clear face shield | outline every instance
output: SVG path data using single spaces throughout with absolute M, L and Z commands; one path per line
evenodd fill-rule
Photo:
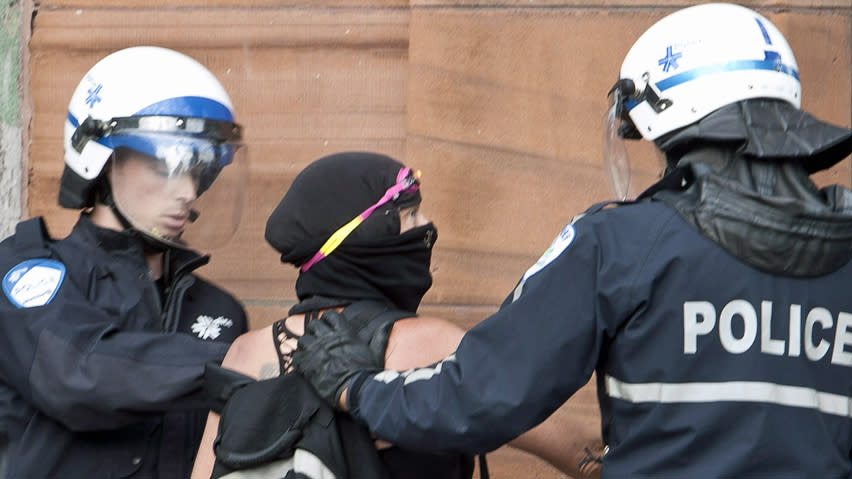
M 156 117 L 131 117 L 126 125 L 116 124 L 106 138 L 115 150 L 108 170 L 112 194 L 116 207 L 133 228 L 166 245 L 208 250 L 223 246 L 234 235 L 241 218 L 248 171 L 246 149 L 241 143 L 240 127 L 232 123 L 198 118 Z
M 626 140 L 642 140 L 641 135 L 628 115 L 630 105 L 638 102 L 648 100 L 644 97 L 640 100 L 635 100 L 636 94 L 633 82 L 629 80 L 621 79 L 613 86 L 608 95 L 609 107 L 603 119 L 603 142 L 604 162 L 610 186 L 615 200 L 622 201 L 634 198 L 638 192 L 633 183 L 631 168 L 631 160 Z M 665 166 L 665 159 L 663 153 L 650 142 L 642 142 L 632 141 L 631 144 L 649 144 L 653 151 L 654 163 L 658 169 L 657 176 L 662 172 Z M 643 147 L 638 146 L 629 148 L 633 150 Z M 643 152 L 639 152 L 639 156 L 646 156 Z M 650 89 L 645 90 L 652 93 Z

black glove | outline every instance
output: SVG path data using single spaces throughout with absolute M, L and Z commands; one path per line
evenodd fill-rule
M 384 351 L 380 355 L 358 336 L 357 325 L 354 325 L 338 312 L 329 309 L 319 319 L 308 322 L 304 334 L 299 338 L 297 350 L 293 353 L 292 366 L 309 381 L 323 399 L 337 409 L 340 409 L 339 398 L 351 379 L 359 372 L 383 369 Z

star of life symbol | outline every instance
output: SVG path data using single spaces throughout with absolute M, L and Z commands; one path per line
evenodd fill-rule
M 85 103 L 89 105 L 90 108 L 93 108 L 95 104 L 102 100 L 99 94 L 102 88 L 102 84 L 98 83 L 98 84 L 91 87 L 87 90 L 88 94 L 86 98 Z
M 200 315 L 190 329 L 201 339 L 215 339 L 220 336 L 222 328 L 225 327 L 229 328 L 233 325 L 233 321 L 231 319 L 221 316 L 214 318 L 204 315 Z
M 669 72 L 670 69 L 676 69 L 679 67 L 677 62 L 684 54 L 680 52 L 674 53 L 672 46 L 668 46 L 666 52 L 666 56 L 658 61 L 658 65 L 663 66 L 663 72 Z

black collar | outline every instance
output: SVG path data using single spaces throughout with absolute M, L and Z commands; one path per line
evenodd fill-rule
M 74 226 L 71 237 L 85 244 L 88 249 L 104 252 L 113 257 L 118 256 L 133 262 L 138 262 L 147 268 L 145 261 L 145 244 L 142 238 L 133 230 L 117 231 L 99 226 L 93 223 L 88 213 L 83 212 Z M 167 249 L 164 253 L 164 278 L 168 284 L 178 276 L 192 271 L 209 262 L 209 255 L 202 255 L 192 250 L 174 247 Z

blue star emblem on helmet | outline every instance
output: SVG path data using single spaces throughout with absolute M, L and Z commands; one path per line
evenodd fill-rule
M 102 88 L 102 84 L 99 84 L 87 90 L 87 96 L 85 102 L 91 109 L 97 103 L 101 101 L 99 94 Z
M 663 72 L 667 73 L 671 69 L 677 69 L 678 67 L 677 60 L 681 58 L 683 54 L 681 52 L 673 53 L 673 46 L 668 46 L 666 52 L 666 56 L 658 61 L 658 65 L 662 66 Z

